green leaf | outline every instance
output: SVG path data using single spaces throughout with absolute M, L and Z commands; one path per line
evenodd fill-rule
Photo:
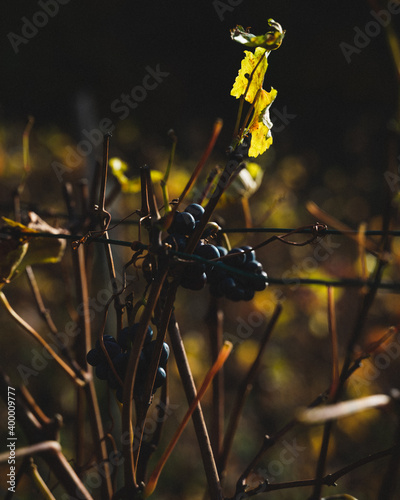
M 285 33 L 280 24 L 269 18 L 268 23 L 271 28 L 268 32 L 263 35 L 257 36 L 248 32 L 242 26 L 238 25 L 235 29 L 231 30 L 231 39 L 248 47 L 261 47 L 270 51 L 279 48 L 283 40 Z

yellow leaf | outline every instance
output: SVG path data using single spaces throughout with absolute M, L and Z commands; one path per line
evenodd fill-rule
M 0 289 L 13 278 L 24 270 L 27 265 L 59 262 L 63 255 L 66 244 L 65 240 L 56 238 L 52 239 L 44 237 L 30 237 L 33 233 L 46 232 L 53 234 L 66 233 L 66 231 L 60 229 L 56 229 L 50 226 L 33 212 L 29 212 L 29 227 L 5 217 L 1 217 L 5 224 L 0 229 L 2 236 L 0 239 Z
M 120 159 L 115 157 L 109 160 L 109 165 L 113 174 L 116 178 L 121 186 L 122 193 L 139 193 L 141 189 L 141 182 L 139 177 L 132 178 L 128 178 L 124 173 L 129 169 L 128 164 Z M 163 173 L 152 169 L 151 174 L 151 178 L 153 182 L 159 182 L 163 177 Z
M 250 147 L 248 153 L 250 157 L 255 157 L 265 152 L 269 148 L 272 143 L 272 138 L 271 129 L 273 124 L 270 118 L 269 109 L 277 94 L 276 90 L 272 88 L 270 93 L 262 89 L 257 98 L 254 109 L 253 117 L 248 130 L 252 134 Z
M 257 93 L 262 87 L 264 79 L 264 76 L 268 66 L 267 56 L 270 52 L 263 48 L 257 47 L 254 53 L 249 51 L 245 51 L 245 57 L 242 61 L 240 70 L 235 80 L 231 93 L 232 96 L 239 98 L 246 92 L 245 100 L 251 103 L 253 103 Z M 253 72 L 254 71 L 250 85 L 246 93 L 249 82 L 249 79 Z

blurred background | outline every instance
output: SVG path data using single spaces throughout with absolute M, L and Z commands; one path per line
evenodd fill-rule
M 1 22 L 0 58 L 3 70 L 0 87 L 0 203 L 2 215 L 12 217 L 12 195 L 23 174 L 22 134 L 30 115 L 36 120 L 30 138 L 32 169 L 22 196 L 23 207 L 39 212 L 52 225 L 65 226 L 61 181 L 92 180 L 95 164 L 102 157 L 101 135 L 112 129 L 111 153 L 128 163 L 128 175 L 134 179 L 143 163 L 164 173 L 170 150 L 169 129 L 173 128 L 179 140 L 169 188 L 171 199 L 178 196 L 206 146 L 216 117 L 225 123 L 205 171 L 224 163 L 235 122 L 238 103 L 230 94 L 245 48 L 231 41 L 229 30 L 239 24 L 259 35 L 268 31 L 267 19 L 277 20 L 287 32 L 281 47 L 270 54 L 264 89 L 276 88 L 279 93 L 271 109 L 273 146 L 256 161 L 264 174 L 257 191 L 248 201 L 255 226 L 292 228 L 317 222 L 305 209 L 309 200 L 352 228 L 380 229 L 391 197 L 398 189 L 398 179 L 384 177 L 389 168 L 397 173 L 398 79 L 385 32 L 380 26 L 365 37 L 366 26 L 374 20 L 368 0 L 318 0 L 249 0 L 193 3 L 179 0 L 146 2 L 113 1 L 64 2 L 53 15 L 40 16 L 47 2 L 8 1 Z M 227 472 L 226 484 L 228 493 L 261 444 L 264 435 L 280 430 L 299 406 L 306 405 L 329 385 L 331 354 L 328 333 L 326 288 L 297 286 L 292 284 L 269 287 L 249 303 L 223 303 L 225 337 L 238 340 L 225 370 L 228 414 L 236 389 L 254 359 L 265 327 L 278 300 L 282 302 L 283 310 L 241 421 Z M 256 253 L 270 277 L 359 278 L 360 262 L 357 244 L 342 236 L 332 236 L 313 246 L 293 247 L 274 242 Z M 332 472 L 372 452 L 389 447 L 397 423 L 392 413 L 373 411 L 339 422 L 330 451 L 327 471 Z M 205 482 L 192 426 L 188 428 L 165 471 L 157 499 L 202 499 Z M 178 293 L 177 312 L 196 382 L 200 383 L 210 362 L 206 317 L 210 301 L 208 291 Z M 302 450 L 289 465 L 280 463 L 281 443 L 259 463 L 272 482 L 314 477 L 322 428 L 298 428 L 287 436 L 286 445 L 295 439 Z M 63 447 L 67 455 L 73 434 L 74 394 L 53 365 L 29 380 L 29 388 L 46 413 L 64 415 Z M 376 354 L 382 358 L 367 360 L 348 389 L 349 398 L 385 391 L 398 384 L 396 350 L 387 351 L 384 344 Z M 58 265 L 37 266 L 36 273 L 45 299 L 61 330 L 70 319 L 65 304 L 69 297 L 68 268 Z M 20 385 L 19 363 L 30 364 L 35 346 L 1 311 L 4 332 L 0 360 L 15 385 Z M 379 291 L 363 334 L 361 350 L 399 322 L 399 301 L 395 292 Z M 364 500 L 375 500 L 387 461 L 383 459 L 343 477 L 332 493 L 347 492 Z M 362 294 L 356 289 L 335 290 L 340 356 L 352 330 Z M 6 287 L 6 296 L 21 315 L 45 333 L 23 276 Z M 172 356 L 170 363 L 171 402 L 178 406 L 167 423 L 160 449 L 167 443 L 187 407 Z M 244 228 L 245 222 L 240 195 L 234 189 L 218 209 L 215 217 L 224 228 Z M 107 284 L 107 271 L 102 250 L 95 249 L 90 293 L 94 298 Z M 121 194 L 109 209 L 117 220 L 140 208 L 140 194 Z M 261 243 L 267 235 L 230 233 L 231 245 Z M 389 282 L 398 280 L 398 242 L 392 241 L 393 259 L 384 276 Z M 130 241 L 138 238 L 135 226 L 118 226 L 110 236 Z M 271 500 L 306 498 L 303 490 L 270 493 Z M 130 258 L 130 250 L 116 248 L 114 257 L 118 269 Z M 139 89 L 128 105 L 127 96 L 146 81 L 158 84 L 144 93 Z M 391 14 L 395 34 L 400 32 L 400 16 Z M 104 386 L 98 384 L 102 406 L 108 408 Z M 99 326 L 101 308 L 94 310 L 93 331 Z M 192 193 L 192 200 L 204 186 L 204 175 Z M 209 417 L 212 395 L 208 395 L 203 405 Z M 30 498 L 28 481 L 24 492 L 14 498 Z M 368 271 L 372 270 L 376 259 L 367 256 Z M 110 191 L 117 181 L 110 177 Z M 113 315 L 108 325 L 112 333 Z

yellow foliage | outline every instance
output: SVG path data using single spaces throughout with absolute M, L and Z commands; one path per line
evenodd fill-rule
M 269 148 L 273 141 L 271 131 L 273 124 L 270 118 L 269 109 L 277 94 L 276 90 L 272 88 L 270 92 L 266 92 L 263 88 L 258 95 L 254 108 L 253 118 L 249 126 L 249 131 L 252 135 L 249 153 L 249 157 L 255 157 L 265 152 Z
M 231 93 L 232 96 L 239 98 L 246 93 L 245 100 L 251 103 L 253 103 L 257 93 L 262 87 L 265 73 L 268 67 L 267 56 L 270 52 L 263 48 L 257 47 L 254 53 L 249 51 L 245 51 L 245 57 L 242 61 L 240 70 L 235 80 Z M 249 79 L 252 75 L 252 78 L 249 86 Z
M 131 178 L 126 177 L 126 173 L 129 167 L 127 163 L 118 158 L 111 158 L 109 161 L 109 165 L 113 174 L 121 185 L 121 189 L 123 193 L 139 193 L 141 189 L 141 181 L 139 177 Z M 151 178 L 153 182 L 159 182 L 163 177 L 163 173 L 152 169 L 151 174 Z

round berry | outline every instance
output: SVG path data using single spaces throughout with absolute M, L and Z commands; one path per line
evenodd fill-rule
M 131 326 L 126 327 L 121 330 L 118 334 L 118 343 L 124 351 L 125 350 L 129 349 L 136 335 L 139 328 L 139 323 L 136 323 Z M 150 325 L 149 325 L 147 330 L 145 339 L 144 344 L 149 343 L 151 340 L 153 335 L 153 331 Z
M 153 391 L 154 390 L 158 388 L 165 382 L 166 378 L 166 374 L 165 370 L 161 367 L 160 366 L 157 370 L 156 376 L 155 379 Z
M 96 348 L 91 350 L 90 350 L 87 354 L 86 358 L 89 365 L 90 364 L 92 366 L 97 366 L 103 359 L 102 352 L 98 352 L 100 351 Z
M 220 254 L 216 246 L 215 246 L 211 244 L 199 244 L 196 248 L 195 252 L 194 253 L 199 256 L 205 258 L 203 259 L 211 260 L 219 258 Z
M 244 288 L 243 290 L 242 299 L 240 300 L 248 301 L 252 300 L 254 298 L 255 292 L 253 289 L 249 288 Z
M 229 251 L 227 255 L 228 255 L 224 260 L 225 263 L 233 267 L 240 267 L 245 263 L 246 259 L 246 255 L 242 249 L 240 248 L 233 248 L 233 249 Z
M 201 205 L 194 203 L 192 203 L 186 207 L 184 211 L 191 214 L 194 218 L 197 223 L 201 218 L 205 211 L 203 207 Z
M 254 260 L 245 263 L 244 270 L 250 273 L 260 274 L 262 272 L 263 268 L 262 264 L 259 262 L 255 260 Z
M 261 291 L 265 289 L 267 287 L 268 283 L 267 281 L 268 277 L 267 273 L 263 270 L 252 283 L 252 286 L 255 291 Z
M 237 284 L 233 277 L 226 276 L 220 283 L 220 289 L 223 293 L 227 295 L 232 290 L 236 288 L 237 286 Z
M 239 286 L 235 286 L 234 288 L 229 289 L 226 293 L 226 297 L 230 300 L 235 301 L 239 301 L 244 300 L 245 292 L 243 288 Z
M 193 231 L 195 227 L 195 221 L 194 216 L 187 212 L 175 212 L 173 221 L 171 225 L 167 231 L 171 234 L 176 233 L 182 235 L 190 235 Z
M 198 266 L 192 265 L 185 268 L 185 269 L 180 282 L 181 286 L 184 288 L 192 290 L 199 290 L 203 289 L 207 281 L 207 276 L 203 269 L 203 266 Z
M 169 357 L 170 351 L 169 345 L 165 342 L 164 341 L 160 359 L 160 363 L 159 363 L 161 367 L 165 367 L 166 364 Z
M 256 260 L 256 254 L 254 250 L 253 251 L 251 246 L 242 246 L 241 249 L 245 251 L 246 258 L 245 262 L 246 264 L 248 263 Z
M 109 368 L 107 362 L 102 362 L 96 366 L 95 371 L 96 376 L 101 380 L 107 380 L 108 378 L 108 374 Z
M 216 248 L 218 249 L 220 256 L 221 257 L 223 257 L 228 254 L 228 250 L 225 248 L 221 246 L 217 246 Z
M 180 251 L 182 252 L 184 251 L 186 246 L 187 240 L 186 236 L 179 234 L 170 234 L 170 235 L 166 237 L 163 241 L 165 243 L 171 246 L 172 250 L 176 251 Z

